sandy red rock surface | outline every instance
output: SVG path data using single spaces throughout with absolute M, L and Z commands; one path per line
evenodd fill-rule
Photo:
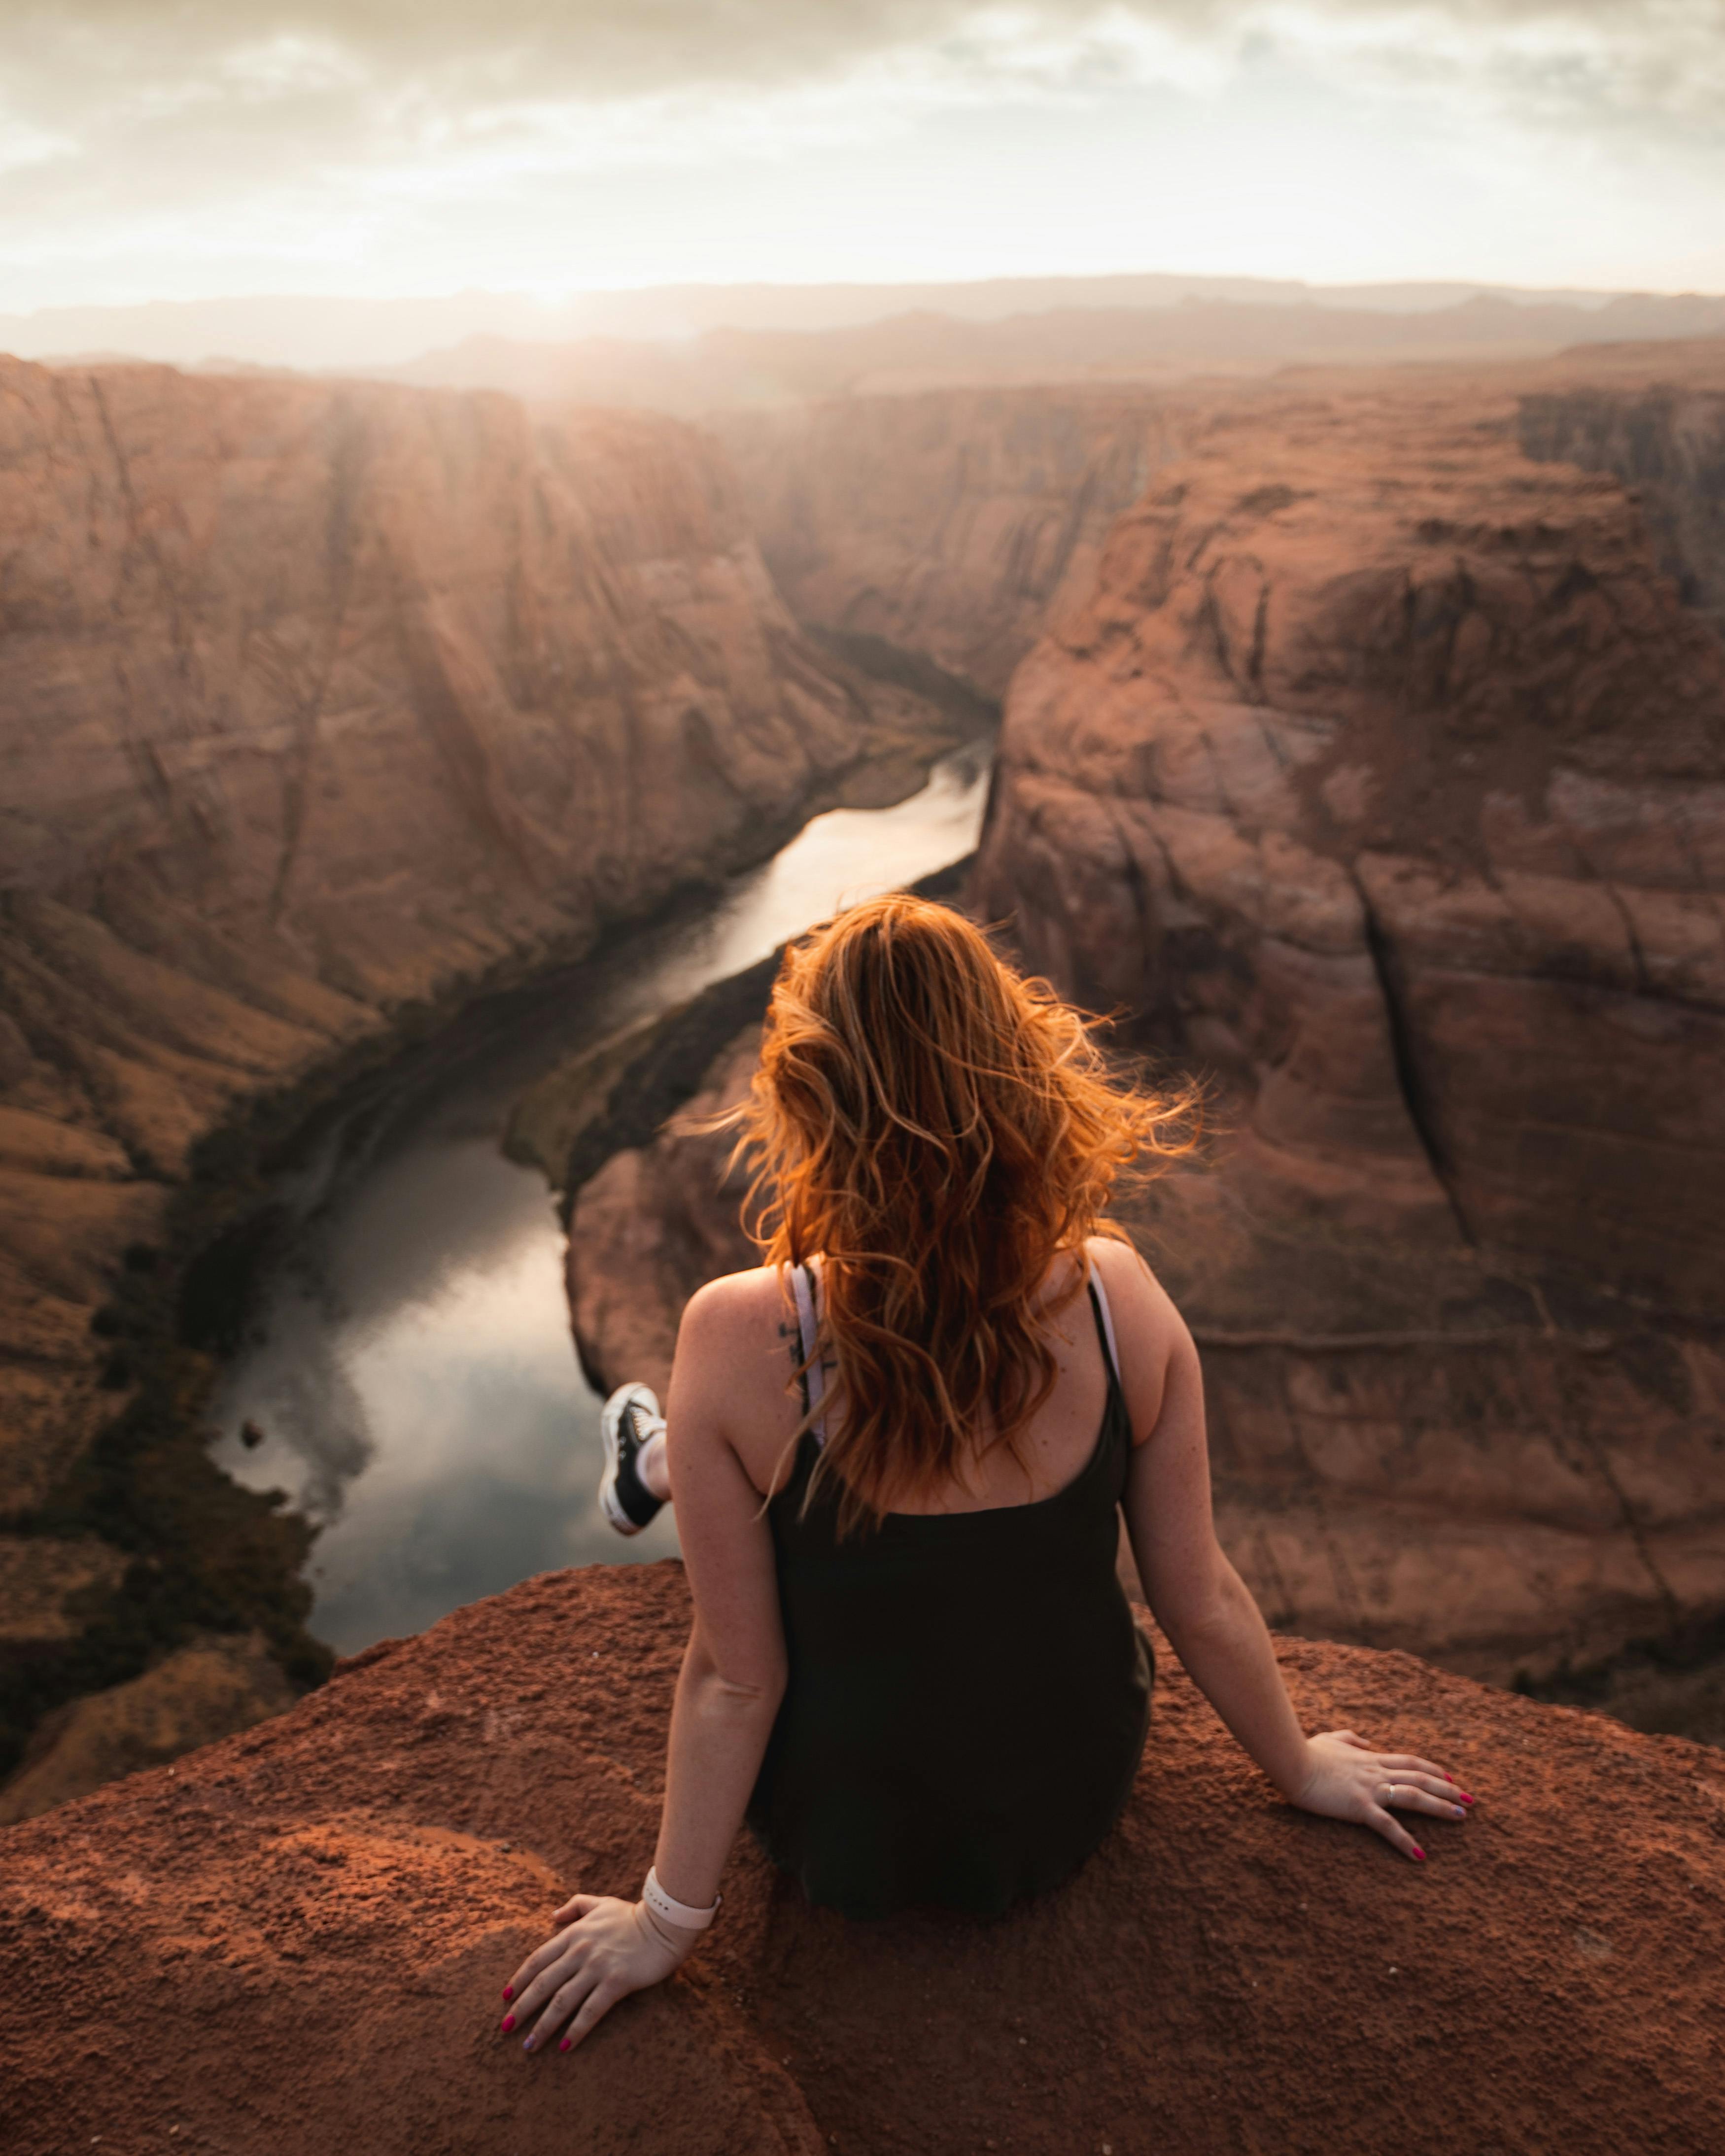
M 1481 1800 L 1465 1827 L 1432 1826 L 1418 1868 L 1363 1832 L 1293 1813 L 1249 1765 L 1165 1652 L 1145 1760 L 1122 1825 L 1070 1887 L 993 1927 L 918 1915 L 860 1928 L 809 1908 L 748 1846 L 732 1862 L 722 1919 L 698 1956 L 666 1988 L 624 2004 L 583 2048 L 529 2061 L 498 2032 L 501 1987 L 567 1887 L 631 1892 L 651 1857 L 666 1717 L 688 1608 L 678 1566 L 547 1574 L 347 1666 L 330 1686 L 268 1724 L 0 1834 L 0 2006 L 10 2149 L 129 2156 L 173 2148 L 249 2156 L 633 2150 L 653 2156 L 1009 2152 L 1014 2156 L 1300 2156 L 1410 2148 L 1464 2156 L 1630 2150 L 1713 2156 L 1725 2143 L 1725 1767 L 1706 1748 L 1492 1692 L 1401 1656 L 1282 1640 L 1281 1661 L 1307 1726 L 1346 1725 L 1445 1760 Z

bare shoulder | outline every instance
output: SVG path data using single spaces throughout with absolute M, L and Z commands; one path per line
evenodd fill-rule
M 1124 1317 L 1163 1327 L 1181 1323 L 1174 1306 L 1150 1266 L 1133 1245 L 1110 1236 L 1091 1237 L 1086 1253 L 1106 1291 L 1117 1321 Z
M 757 1267 L 715 1278 L 700 1287 L 685 1305 L 679 1330 L 676 1360 L 687 1380 L 700 1376 L 738 1397 L 737 1388 L 749 1384 L 769 1368 L 775 1383 L 781 1382 L 785 1338 L 795 1332 L 795 1315 L 786 1286 L 776 1267 Z
M 776 1268 L 757 1267 L 711 1280 L 696 1291 L 684 1308 L 674 1363 L 668 1414 L 674 1484 L 681 1463 L 715 1460 L 733 1452 L 757 1494 L 771 1490 L 775 1466 L 797 1419 L 791 1396 L 797 1321 L 785 1285 Z
M 1106 1291 L 1114 1326 L 1121 1379 L 1136 1434 L 1141 1439 L 1148 1435 L 1158 1418 L 1172 1367 L 1194 1355 L 1190 1335 L 1180 1314 L 1148 1265 L 1132 1245 L 1111 1237 L 1095 1237 L 1086 1246 L 1091 1264 Z
M 681 1327 L 708 1337 L 752 1324 L 770 1316 L 776 1318 L 786 1301 L 785 1293 L 777 1267 L 760 1266 L 715 1277 L 697 1289 L 685 1306 Z

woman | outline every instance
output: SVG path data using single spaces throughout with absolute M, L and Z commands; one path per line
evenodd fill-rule
M 576 1895 L 503 1994 L 528 2051 L 578 2044 L 618 1999 L 670 1974 L 716 1914 L 721 1873 L 743 1818 L 813 1901 L 860 1917 L 927 1903 L 990 1916 L 1070 1876 L 1108 1831 L 1128 1795 L 1147 1727 L 1152 1662 L 1117 1576 L 1120 1507 L 1149 1604 L 1187 1669 L 1245 1748 L 1295 1805 L 1371 1828 L 1412 1860 L 1424 1856 L 1392 1809 L 1459 1820 L 1471 1800 L 1431 1761 L 1374 1751 L 1350 1732 L 1301 1733 L 1258 1610 L 1213 1532 L 1199 1358 L 1181 1317 L 1106 1211 L 1134 1164 L 1177 1152 L 1183 1109 L 1111 1085 L 1084 1021 L 1042 984 L 1019 978 L 961 916 L 901 895 L 855 908 L 788 952 L 774 989 L 750 1103 L 737 1116 L 757 1158 L 763 1266 L 708 1283 L 684 1312 L 665 1420 L 645 1386 L 624 1386 L 606 1406 L 604 1506 L 614 1526 L 634 1532 L 674 1496 L 696 1618 L 675 1697 L 660 1835 L 640 1899 Z

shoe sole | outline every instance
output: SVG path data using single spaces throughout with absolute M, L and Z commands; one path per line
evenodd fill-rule
M 644 1532 L 643 1527 L 629 1517 L 616 1494 L 615 1483 L 619 1462 L 621 1414 L 627 1406 L 638 1401 L 644 1404 L 649 1413 L 656 1418 L 660 1412 L 656 1395 L 644 1383 L 633 1383 L 617 1389 L 608 1399 L 602 1412 L 601 1432 L 606 1465 L 598 1494 L 602 1512 L 615 1532 L 629 1537 Z

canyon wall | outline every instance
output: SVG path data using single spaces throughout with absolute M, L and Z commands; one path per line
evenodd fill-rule
M 1434 1651 L 1461 1669 L 1534 1675 L 1702 1626 L 1722 1606 L 1717 1087 L 1721 1020 L 1717 353 L 1697 344 L 1476 376 L 1322 377 L 1173 396 L 1093 388 L 869 398 L 721 423 L 722 444 L 667 420 L 520 407 L 497 395 L 0 365 L 0 1512 L 29 1532 L 0 1534 L 0 1672 L 28 1670 L 27 1717 L 162 1656 L 193 1686 L 283 1648 L 245 1583 L 297 1568 L 298 1528 L 183 1456 L 202 1366 L 138 1349 L 172 1316 L 187 1189 L 246 1169 L 207 1135 L 386 1041 L 476 982 L 583 947 L 602 926 L 763 844 L 862 757 L 927 741 L 927 708 L 880 676 L 891 645 L 995 694 L 1023 656 L 977 901 L 1075 995 L 1124 1009 L 1123 1045 L 1210 1072 L 1221 1131 L 1212 1168 L 1163 1183 L 1137 1222 L 1206 1348 L 1224 1535 L 1268 1610 L 1287 1627 Z M 694 1140 L 630 1146 L 578 1193 L 578 1331 L 602 1373 L 648 1368 L 696 1279 L 747 1258 Z M 87 1714 L 62 1734 L 94 1758 L 119 1740 Z M 240 1624 L 219 1653 L 187 1610 Z M 744 1035 L 709 1086 L 741 1083 Z
M 1168 1175 L 1137 1204 L 1132 1222 L 1204 1348 L 1223 1538 L 1274 1623 L 1292 1630 L 1414 1650 L 1496 1681 L 1594 1684 L 1624 1712 L 1725 1739 L 1725 1686 L 1679 1666 L 1708 1654 L 1725 1610 L 1725 1250 L 1715 1195 L 1725 1175 L 1725 650 L 1705 602 L 1714 387 L 1707 353 L 1685 349 L 1676 387 L 1661 388 L 1664 352 L 1539 372 L 1312 379 L 1185 410 L 1186 449 L 1114 523 L 1086 589 L 1069 587 L 1012 680 L 990 821 L 968 901 L 1071 995 L 1118 1017 L 1122 1054 L 1209 1079 L 1213 1136 L 1205 1165 Z M 622 1152 L 576 1192 L 570 1296 L 583 1349 L 603 1377 L 663 1376 L 681 1301 L 706 1273 L 749 1261 L 714 1146 L 678 1132 Z M 708 1104 L 737 1096 L 751 1057 L 745 1034 L 708 1071 Z M 906 417 L 834 410 L 822 424 L 883 444 Z M 961 649 L 906 605 L 893 632 L 956 664 Z M 871 542 L 846 555 L 835 519 L 828 569 L 864 593 Z M 952 590 L 936 535 L 926 566 L 931 589 Z M 908 480 L 888 472 L 879 498 L 909 500 Z
M 1409 1644 L 1497 1676 L 1606 1656 L 1633 1636 L 1702 1628 L 1725 1610 L 1725 1248 L 1716 1199 L 1725 1159 L 1725 642 L 1669 573 L 1644 506 L 1615 479 L 1523 456 L 1515 398 L 1442 377 L 1368 395 L 1295 394 L 1205 432 L 1113 531 L 1088 605 L 1055 624 L 1014 677 L 973 897 L 1062 988 L 1093 1007 L 1123 1009 L 1131 1045 L 1211 1075 L 1224 1132 L 1211 1174 L 1170 1177 L 1139 1223 L 1208 1353 L 1223 1532 L 1268 1613 L 1294 1629 Z
M 1533 391 L 1520 399 L 1517 433 L 1522 449 L 1530 458 L 1611 473 L 1635 490 L 1658 547 L 1662 567 L 1676 579 L 1683 598 L 1725 634 L 1725 389 L 1707 381 L 1705 367 L 1692 365 L 1675 381 L 1657 378 L 1639 390 L 1594 385 Z M 1572 356 L 1568 367 L 1579 372 L 1579 360 Z
M 621 2003 L 578 2051 L 528 2058 L 500 2026 L 502 1988 L 570 1891 L 634 1895 L 654 1851 L 669 1709 L 691 1615 L 680 1568 L 662 1563 L 547 1574 L 343 1665 L 328 1686 L 259 1728 L 100 1791 L 0 1836 L 0 1952 L 19 1976 L 0 1993 L 10 2129 L 31 2150 L 218 2147 L 239 2156 L 579 2148 L 586 2156 L 807 2156 L 842 2151 L 1299 2156 L 1419 2144 L 1441 2155 L 1622 2148 L 1712 2156 L 1725 2143 L 1725 1762 L 1706 1748 L 1488 1691 L 1401 1656 L 1280 1639 L 1276 1656 L 1301 1719 L 1435 1758 L 1479 1799 L 1466 1824 L 1433 1822 L 1417 1866 L 1361 1829 L 1295 1813 L 1250 1766 L 1164 1648 L 1145 1753 L 1119 1824 L 1070 1884 L 988 1924 L 919 1912 L 860 1926 L 810 1908 L 745 1835 L 726 1872 L 721 1917 L 670 1983 Z
M 1163 393 L 1137 388 L 966 390 L 814 403 L 784 413 L 725 415 L 712 421 L 728 451 L 768 566 L 799 620 L 922 653 L 987 696 L 1001 696 L 1016 665 L 1053 613 L 1089 592 L 1101 545 L 1116 517 L 1142 493 L 1153 473 L 1176 451 L 1188 408 Z
M 161 1255 L 208 1134 L 482 981 L 587 947 L 601 927 L 770 847 L 867 755 L 919 740 L 927 716 L 911 696 L 857 678 L 801 635 L 763 567 L 721 454 L 686 427 L 639 415 L 527 412 L 506 398 L 120 367 L 59 372 L 0 360 L 0 1517 L 33 1520 L 32 1535 L 0 1537 L 0 1661 L 74 1659 L 90 1608 L 199 1532 L 186 1514 L 226 1506 L 230 1558 L 256 1545 L 261 1502 L 176 1489 L 149 1534 L 128 1517 L 146 1440 L 131 1440 L 73 1503 L 49 1498 L 141 1383 L 132 1318 L 163 1286 Z M 159 1392 L 191 1402 L 196 1372 L 156 1358 Z M 226 1587 L 189 1594 L 219 1612 Z
M 1290 380 L 1344 399 L 1397 392 L 1407 369 L 1312 367 L 1262 382 L 1189 376 L 1158 386 L 1074 383 L 813 398 L 780 411 L 710 413 L 707 424 L 726 444 L 768 567 L 803 622 L 921 654 L 995 698 L 1041 631 L 1089 599 L 1101 549 L 1117 517 L 1142 497 L 1154 473 L 1204 434 L 1285 407 Z M 1680 341 L 1579 347 L 1544 362 L 1420 370 L 1461 393 L 1482 425 L 1516 437 L 1527 457 L 1611 473 L 1636 490 L 1665 565 L 1717 623 L 1725 605 L 1725 417 L 1721 411 L 1719 341 L 1699 336 Z
M 666 1398 L 680 1312 L 691 1294 L 707 1280 L 757 1265 L 759 1253 L 744 1232 L 740 1214 L 748 1179 L 743 1166 L 730 1166 L 734 1139 L 702 1129 L 704 1121 L 743 1101 L 760 1054 L 761 1024 L 770 983 L 762 982 L 758 1013 L 736 1032 L 706 1064 L 696 1088 L 663 1131 L 648 1142 L 617 1148 L 590 1176 L 571 1188 L 565 1276 L 572 1322 L 583 1363 L 602 1393 L 631 1379 L 642 1379 Z

